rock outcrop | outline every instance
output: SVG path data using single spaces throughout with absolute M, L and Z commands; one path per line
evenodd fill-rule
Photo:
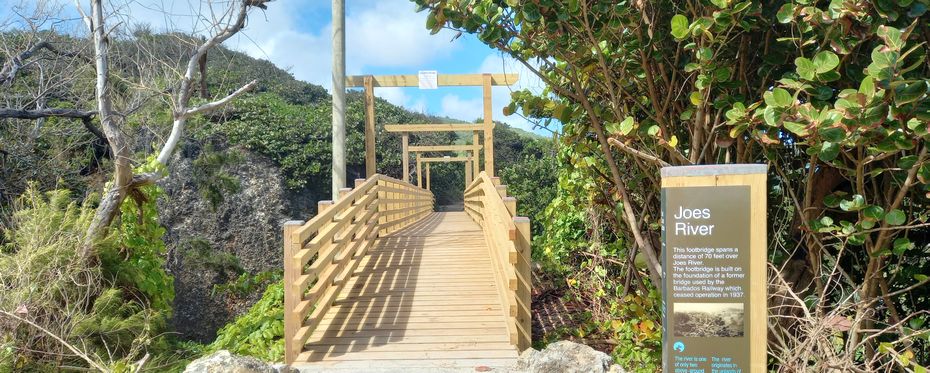
M 610 356 L 585 345 L 567 341 L 560 341 L 548 345 L 545 349 L 541 350 L 528 349 L 522 353 L 511 371 L 515 373 L 546 373 L 550 372 L 571 373 L 625 373 L 624 369 L 615 364 Z
M 235 355 L 226 350 L 222 350 L 206 356 L 205 356 L 194 361 L 185 368 L 184 373 L 278 373 L 279 370 L 257 359 L 250 357 Z
M 265 157 L 243 150 L 242 159 L 224 167 L 224 171 L 239 181 L 238 192 L 223 194 L 223 200 L 215 206 L 202 195 L 195 177 L 199 171 L 194 162 L 200 151 L 195 145 L 188 145 L 176 154 L 170 165 L 170 176 L 161 185 L 165 192 L 158 202 L 160 222 L 168 230 L 165 239 L 168 251 L 168 270 L 175 278 L 175 299 L 173 325 L 183 338 L 208 343 L 214 339 L 217 330 L 245 311 L 260 297 L 262 289 L 256 289 L 250 293 L 231 296 L 214 294 L 214 285 L 226 284 L 243 273 L 255 274 L 263 271 L 282 270 L 281 225 L 288 220 L 288 197 L 279 168 Z

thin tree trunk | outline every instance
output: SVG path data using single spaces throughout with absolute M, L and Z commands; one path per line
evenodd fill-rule
M 93 36 L 95 55 L 96 81 L 96 97 L 98 104 L 98 114 L 102 129 L 110 146 L 113 157 L 114 171 L 113 180 L 108 185 L 85 236 L 84 246 L 81 255 L 86 258 L 92 256 L 94 243 L 106 235 L 107 229 L 118 213 L 122 202 L 125 198 L 132 179 L 132 169 L 129 149 L 124 137 L 119 128 L 118 117 L 114 115 L 108 84 L 108 39 L 104 21 L 102 0 L 91 0 L 91 16 L 89 22 Z

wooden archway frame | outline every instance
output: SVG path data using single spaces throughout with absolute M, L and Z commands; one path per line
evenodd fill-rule
M 402 158 L 403 170 L 402 181 L 409 181 L 409 148 L 409 132 L 440 132 L 445 131 L 464 132 L 470 131 L 474 134 L 471 146 L 472 154 L 473 174 L 479 173 L 478 155 L 481 148 L 479 141 L 480 136 L 479 132 L 483 133 L 485 162 L 484 169 L 489 176 L 494 176 L 493 131 L 494 127 L 491 94 L 491 86 L 508 86 L 516 83 L 519 79 L 519 74 L 438 74 L 437 79 L 437 86 L 483 86 L 483 102 L 484 116 L 482 124 L 385 124 L 385 131 L 403 133 L 403 154 Z M 346 87 L 365 87 L 365 143 L 366 153 L 365 160 L 367 177 L 372 177 L 376 172 L 375 140 L 374 87 L 419 87 L 419 79 L 417 75 L 385 75 L 381 76 L 365 75 L 363 76 L 350 76 L 346 78 Z

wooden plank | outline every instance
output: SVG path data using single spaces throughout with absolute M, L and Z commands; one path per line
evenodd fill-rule
M 474 151 L 475 147 L 472 145 L 414 145 L 409 147 L 409 150 L 413 152 L 427 152 L 434 151 L 432 152 L 455 151 L 463 151 L 467 152 Z M 480 150 L 480 145 L 478 147 Z
M 485 129 L 485 125 L 481 124 L 385 124 L 385 131 L 394 133 L 411 132 L 454 132 L 477 131 L 482 131 Z
M 376 148 L 375 115 L 374 108 L 375 104 L 373 83 L 374 79 L 371 75 L 363 77 L 365 109 L 365 146 L 366 154 L 365 158 L 366 174 L 366 178 L 370 178 L 374 176 L 376 172 Z
M 420 160 L 425 163 L 436 162 L 463 162 L 470 161 L 470 157 L 424 157 Z
M 411 336 L 391 337 L 385 336 L 384 339 L 390 339 L 390 344 L 412 344 L 435 343 L 487 343 L 502 342 L 509 343 L 504 335 L 487 335 L 459 336 Z M 372 337 L 366 337 L 327 337 L 323 339 L 313 341 L 313 343 L 323 345 L 359 345 L 380 342 L 376 339 L 372 340 Z
M 484 78 L 483 74 L 437 74 L 437 86 L 481 86 L 484 82 Z M 418 75 L 410 74 L 405 75 L 382 75 L 372 76 L 373 84 L 374 87 L 419 87 L 419 81 Z M 519 81 L 519 74 L 484 74 L 485 75 L 490 75 L 491 84 L 497 86 L 509 86 L 514 84 Z M 346 87 L 359 87 L 363 86 L 365 77 L 370 75 L 363 76 L 346 76 Z
M 346 360 L 377 360 L 432 359 L 461 359 L 474 358 L 478 356 L 485 358 L 517 357 L 515 350 L 474 350 L 472 351 L 359 351 L 351 353 L 327 356 L 327 360 L 331 361 Z M 305 358 L 309 361 L 314 361 L 314 356 L 320 353 L 315 354 L 310 351 L 301 354 L 301 359 Z M 317 356 L 316 359 L 321 359 L 323 356 Z

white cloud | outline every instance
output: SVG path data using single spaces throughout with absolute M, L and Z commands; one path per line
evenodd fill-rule
M 472 99 L 465 99 L 455 94 L 447 94 L 442 97 L 440 107 L 439 115 L 471 122 L 470 121 L 483 117 L 483 101 L 480 97 Z
M 416 13 L 413 4 L 406 0 L 385 0 L 376 2 L 349 2 L 346 19 L 346 71 L 348 75 L 362 74 L 374 67 L 414 67 L 449 55 L 459 48 L 458 44 L 450 42 L 452 35 L 446 30 L 436 35 L 430 35 L 425 28 L 425 13 Z M 329 88 L 332 84 L 331 22 L 316 30 L 309 30 L 306 25 L 302 25 L 293 9 L 293 4 L 270 3 L 267 15 L 263 17 L 253 15 L 247 28 L 233 47 L 241 50 L 253 57 L 266 59 L 283 68 L 289 68 L 296 78 Z
M 545 86 L 541 79 L 533 73 L 525 66 L 512 58 L 498 53 L 492 53 L 487 56 L 475 73 L 519 73 L 519 81 L 511 86 L 496 86 L 492 88 L 492 111 L 494 120 L 504 122 L 519 128 L 532 131 L 533 124 L 517 114 L 503 116 L 503 108 L 511 102 L 511 92 L 526 89 L 536 93 L 541 93 Z M 474 119 L 483 117 L 483 102 L 480 97 L 473 99 L 465 99 L 455 94 L 447 94 L 442 99 L 441 109 L 438 115 L 470 121 Z

